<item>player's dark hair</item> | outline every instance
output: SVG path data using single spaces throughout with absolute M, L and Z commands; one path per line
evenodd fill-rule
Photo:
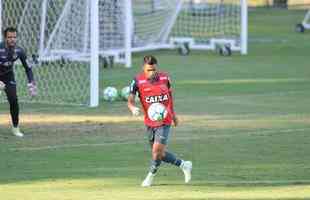
M 146 55 L 146 57 L 145 55 L 143 59 L 144 63 L 145 64 L 152 65 L 157 64 L 157 60 L 154 56 L 150 55 Z
M 17 34 L 17 29 L 14 27 L 7 27 L 3 32 L 4 37 L 6 37 L 8 32 L 16 32 Z

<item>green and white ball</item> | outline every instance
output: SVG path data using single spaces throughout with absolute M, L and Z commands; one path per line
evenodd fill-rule
M 125 86 L 124 89 L 123 87 L 120 93 L 121 98 L 126 101 L 128 100 L 128 97 L 130 93 L 130 88 L 129 86 Z M 139 102 L 140 101 L 139 98 L 139 93 L 137 92 L 135 96 L 135 102 Z
M 105 88 L 103 92 L 103 99 L 107 101 L 111 102 L 116 100 L 118 96 L 118 92 L 116 88 L 114 87 L 109 86 Z
M 148 109 L 147 113 L 150 120 L 155 121 L 160 121 L 164 120 L 167 116 L 168 112 L 166 108 L 163 104 L 159 103 L 153 103 Z
M 130 88 L 131 87 L 127 86 L 123 88 L 122 87 L 121 93 L 121 97 L 123 100 L 127 100 L 130 92 Z

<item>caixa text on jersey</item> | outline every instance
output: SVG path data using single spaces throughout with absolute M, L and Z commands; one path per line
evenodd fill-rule
M 153 103 L 167 101 L 169 98 L 168 94 L 164 94 L 166 95 L 151 96 L 149 96 L 145 97 L 145 102 L 149 103 Z

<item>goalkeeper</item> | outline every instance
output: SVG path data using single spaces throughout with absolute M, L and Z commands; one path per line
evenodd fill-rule
M 18 137 L 23 137 L 24 135 L 19 128 L 19 107 L 17 94 L 15 77 L 14 72 L 13 66 L 15 61 L 19 59 L 21 62 L 25 70 L 27 76 L 28 82 L 27 86 L 28 86 L 29 93 L 32 97 L 36 95 L 36 85 L 34 79 L 32 70 L 30 66 L 28 65 L 25 51 L 20 47 L 16 46 L 17 36 L 17 30 L 12 27 L 7 27 L 3 33 L 4 41 L 0 43 L 0 89 L 4 90 L 6 94 L 8 102 L 9 102 L 11 118 L 12 122 L 12 134 Z
M 143 72 L 139 73 L 132 82 L 130 88 L 130 94 L 128 98 L 128 107 L 134 116 L 139 114 L 139 108 L 135 106 L 135 95 L 138 93 L 143 110 L 145 114 L 144 121 L 152 152 L 152 160 L 149 172 L 142 184 L 143 187 L 151 186 L 154 177 L 162 161 L 179 167 L 182 169 L 185 176 L 185 182 L 187 183 L 191 180 L 192 161 L 184 161 L 177 158 L 173 153 L 166 151 L 166 148 L 170 132 L 171 124 L 178 125 L 178 120 L 174 112 L 173 105 L 172 92 L 170 78 L 166 73 L 157 71 L 157 59 L 153 56 L 145 56 L 143 63 Z M 168 113 L 166 118 L 162 121 L 153 121 L 147 116 L 147 111 L 151 103 L 161 102 L 167 109 Z

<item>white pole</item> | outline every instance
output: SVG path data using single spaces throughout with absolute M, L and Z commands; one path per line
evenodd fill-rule
M 307 12 L 304 18 L 302 23 L 303 25 L 303 26 L 307 27 L 308 26 L 308 22 L 310 17 L 310 10 L 308 11 Z
M 91 56 L 90 83 L 90 107 L 95 107 L 99 105 L 99 54 L 98 56 L 99 50 L 99 16 L 99 7 L 98 0 L 88 0 L 91 1 L 91 13 L 91 27 L 90 25 L 91 31 Z
M 40 31 L 40 35 L 39 52 L 39 57 L 42 57 L 43 55 L 44 48 L 45 32 L 46 19 L 47 9 L 47 0 L 44 0 L 42 6 L 41 20 Z
M 167 39 L 170 33 L 172 28 L 173 28 L 173 24 L 174 25 L 180 11 L 181 11 L 182 7 L 182 1 L 180 0 L 175 4 L 177 4 L 174 12 L 170 20 L 169 19 L 167 23 L 166 23 L 164 27 L 161 31 L 160 36 L 163 34 L 162 41 L 160 42 L 167 43 Z
M 0 0 L 0 32 L 1 30 L 0 37 L 0 41 L 4 40 L 3 39 L 2 37 L 3 33 L 2 32 L 3 28 L 2 19 L 2 0 Z
M 247 0 L 240 0 L 241 6 L 241 40 L 241 53 L 242 55 L 246 55 L 248 52 L 248 18 Z
M 132 55 L 131 51 L 132 39 L 133 24 L 132 7 L 132 1 L 130 0 L 124 0 L 124 5 L 125 5 L 124 9 L 125 21 L 125 58 L 125 66 L 128 68 L 130 68 L 132 64 Z

